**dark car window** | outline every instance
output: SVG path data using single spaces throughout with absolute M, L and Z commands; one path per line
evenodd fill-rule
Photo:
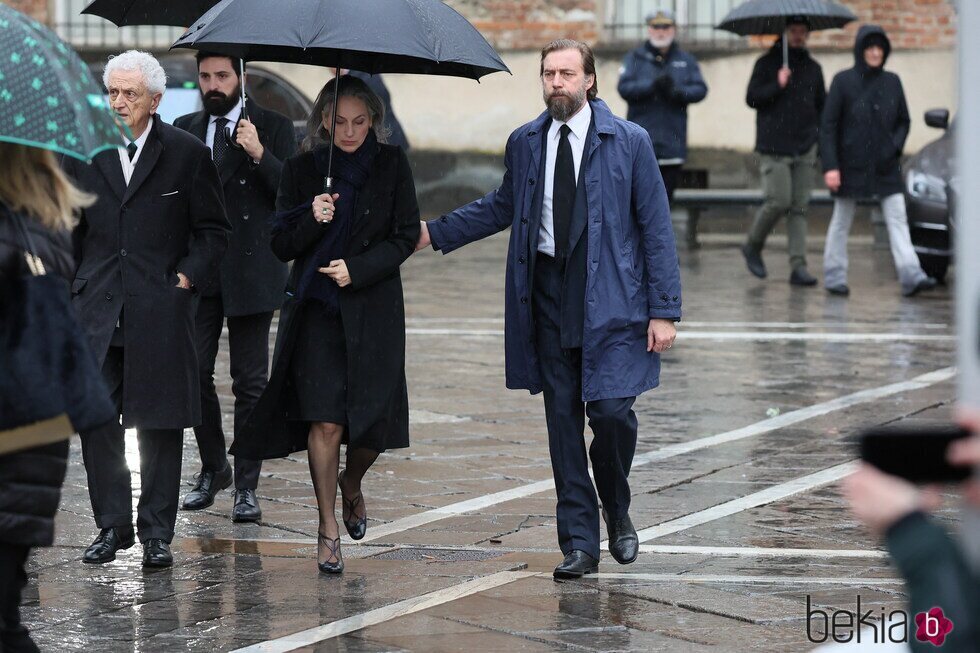
M 294 90 L 277 80 L 265 75 L 263 71 L 253 70 L 247 72 L 247 92 L 261 107 L 281 113 L 292 121 L 305 120 L 309 114 L 309 110 L 301 101 Z

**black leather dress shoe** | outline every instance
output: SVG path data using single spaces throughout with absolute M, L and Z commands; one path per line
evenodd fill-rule
M 565 556 L 563 562 L 554 569 L 553 576 L 557 579 L 562 579 L 579 578 L 586 574 L 598 573 L 598 560 L 585 552 L 580 550 L 574 550 Z
M 607 525 L 608 543 L 608 549 L 615 560 L 621 564 L 629 564 L 635 561 L 638 555 L 639 549 L 638 537 L 634 527 L 628 515 L 611 521 L 604 509 L 602 515 Z
M 908 297 L 914 296 L 920 292 L 934 289 L 937 285 L 937 280 L 931 277 L 926 277 L 917 283 L 914 287 L 905 289 L 903 291 L 903 296 Z
M 100 564 L 112 561 L 116 558 L 116 552 L 130 548 L 135 544 L 135 535 L 133 529 L 129 528 L 108 528 L 102 529 L 94 541 L 86 550 L 83 556 L 83 562 L 93 564 Z
M 797 267 L 792 272 L 789 281 L 790 285 L 798 286 L 811 287 L 817 285 L 817 279 L 810 274 L 805 267 Z
M 849 287 L 845 284 L 840 284 L 826 287 L 827 292 L 833 295 L 842 296 L 848 296 L 850 291 L 849 292 Z
M 255 522 L 261 519 L 262 515 L 261 507 L 259 507 L 255 489 L 235 490 L 234 505 L 232 512 L 232 521 L 237 523 L 246 522 Z
M 161 539 L 152 538 L 143 543 L 144 549 L 142 567 L 151 567 L 160 568 L 173 566 L 173 557 L 168 543 Z
M 767 277 L 767 271 L 760 252 L 746 244 L 742 246 L 741 250 L 746 262 L 747 269 L 755 276 L 761 279 Z
M 226 464 L 223 470 L 216 472 L 208 470 L 202 470 L 197 476 L 197 482 L 193 490 L 186 495 L 182 506 L 184 510 L 201 510 L 212 505 L 218 492 L 229 487 L 233 480 L 233 472 L 230 465 Z

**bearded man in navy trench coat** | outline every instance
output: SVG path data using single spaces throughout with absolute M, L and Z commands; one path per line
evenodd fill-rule
M 627 479 L 636 445 L 637 421 L 632 406 L 637 395 L 659 385 L 660 353 L 671 346 L 681 311 L 679 267 L 665 190 L 648 132 L 615 116 L 598 96 L 594 56 L 586 44 L 560 39 L 542 50 L 541 75 L 547 112 L 513 132 L 506 146 L 504 179 L 500 187 L 483 198 L 423 225 L 418 249 L 430 245 L 444 254 L 511 226 L 505 294 L 506 387 L 544 393 L 551 456 L 558 497 L 557 512 L 559 543 L 565 559 L 554 571 L 557 579 L 597 572 L 599 553 L 599 508 L 589 474 L 584 439 L 584 418 L 587 414 L 595 437 L 589 451 L 613 557 L 624 565 L 636 559 L 639 543 L 628 513 L 630 494 Z

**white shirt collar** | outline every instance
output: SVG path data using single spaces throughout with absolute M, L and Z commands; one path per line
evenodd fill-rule
M 592 111 L 590 104 L 587 100 L 581 110 L 580 110 L 566 122 L 561 122 L 553 119 L 551 131 L 552 133 L 552 138 L 559 138 L 559 130 L 562 125 L 567 124 L 572 132 L 579 141 L 584 141 L 591 123 Z
M 131 141 L 124 136 L 124 138 L 128 147 L 130 142 L 135 142 L 137 146 L 138 151 L 142 149 L 154 124 L 155 117 L 151 115 L 147 125 L 143 132 L 135 141 Z
M 237 120 L 241 114 L 243 104 L 241 98 L 239 97 L 238 101 L 234 107 L 226 114 L 222 116 L 218 116 L 212 115 L 210 118 L 209 123 L 213 123 L 220 118 L 224 118 L 230 122 L 237 122 Z

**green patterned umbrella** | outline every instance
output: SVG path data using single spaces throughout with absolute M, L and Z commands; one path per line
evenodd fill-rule
M 50 150 L 89 162 L 100 151 L 124 145 L 123 134 L 129 135 L 128 129 L 112 112 L 99 84 L 93 78 L 87 67 L 73 50 L 46 27 L 4 4 L 0 4 L 0 140 Z

